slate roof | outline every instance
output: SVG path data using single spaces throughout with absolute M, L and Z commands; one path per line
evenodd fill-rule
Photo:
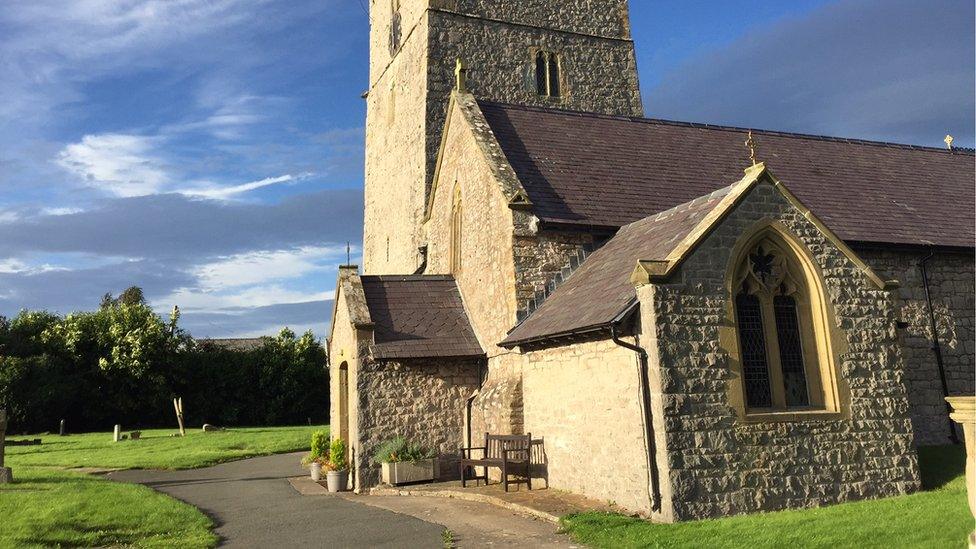
M 635 289 L 629 278 L 639 260 L 664 259 L 730 192 L 735 185 L 722 188 L 710 194 L 625 226 L 603 246 L 591 254 L 536 311 L 510 332 L 500 345 L 511 346 L 560 334 L 602 329 L 629 305 L 635 297 Z
M 478 104 L 534 206 L 533 211 L 544 223 L 567 223 L 613 229 L 702 196 L 739 177 L 749 162 L 745 129 L 647 119 L 619 117 L 483 102 Z M 754 130 L 758 156 L 795 195 L 846 242 L 974 247 L 976 202 L 974 195 L 974 151 L 954 150 Z
M 464 309 L 460 293 L 453 278 L 449 276 L 421 275 L 405 276 L 364 276 L 360 277 L 374 332 L 373 358 L 388 359 L 433 357 L 468 357 L 481 356 L 485 354 L 476 337 Z

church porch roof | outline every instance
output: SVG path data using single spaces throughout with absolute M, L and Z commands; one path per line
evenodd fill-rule
M 390 275 L 376 276 L 364 275 L 360 277 L 373 329 L 374 342 L 371 348 L 373 358 L 382 360 L 412 358 L 455 357 L 477 357 L 485 354 L 468 319 L 455 281 L 451 276 L 429 275 Z

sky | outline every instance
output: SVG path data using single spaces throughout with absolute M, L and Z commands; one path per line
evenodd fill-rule
M 15 316 L 22 308 L 69 312 L 96 308 L 103 294 L 138 284 L 160 314 L 178 304 L 183 312 L 181 325 L 197 337 L 247 337 L 277 333 L 284 326 L 326 336 L 338 263 L 359 259 L 362 223 L 364 89 L 368 78 L 368 20 L 360 0 L 9 0 L 0 11 L 0 291 L 0 315 Z M 631 0 L 631 16 L 646 114 L 652 117 L 939 146 L 949 132 L 959 146 L 974 146 L 974 6 L 972 0 L 701 0 L 694 2 Z

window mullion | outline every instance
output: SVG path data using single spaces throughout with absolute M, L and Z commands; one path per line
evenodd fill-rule
M 778 339 L 776 330 L 775 313 L 772 296 L 764 292 L 759 295 L 764 321 L 763 326 L 766 342 L 767 362 L 769 374 L 772 403 L 774 409 L 786 409 L 786 402 L 784 384 Z

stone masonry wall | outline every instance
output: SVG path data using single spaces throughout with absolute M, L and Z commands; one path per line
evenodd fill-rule
M 448 140 L 445 144 L 436 192 L 433 197 L 430 219 L 425 226 L 428 249 L 427 274 L 453 274 L 458 284 L 469 318 L 482 346 L 490 355 L 516 320 L 514 270 L 512 257 L 513 217 L 507 201 L 461 110 L 456 108 L 452 114 Z M 462 263 L 459 271 L 451 273 L 451 228 L 455 186 L 460 190 L 462 201 L 461 246 Z
M 465 403 L 479 386 L 479 360 L 441 359 L 414 359 L 401 361 L 366 361 L 362 364 L 358 382 L 359 429 L 360 435 L 357 459 L 360 489 L 376 485 L 379 481 L 380 467 L 371 462 L 378 445 L 392 438 L 400 436 L 436 449 L 441 457 L 441 479 L 458 478 L 457 461 L 460 448 L 464 446 Z
M 896 279 L 902 284 L 896 292 L 900 300 L 900 318 L 908 326 L 899 332 L 908 383 L 911 415 L 917 445 L 949 444 L 949 422 L 932 339 L 931 326 L 919 263 L 928 253 L 920 252 L 863 249 L 858 252 L 884 279 Z M 976 395 L 976 348 L 974 326 L 974 259 L 972 254 L 939 252 L 927 262 L 929 284 L 944 363 L 949 395 Z
M 652 367 L 655 371 L 652 399 L 664 409 L 658 444 L 667 459 L 662 520 L 684 520 L 799 507 L 813 507 L 843 501 L 903 494 L 919 488 L 917 457 L 913 449 L 906 381 L 895 329 L 898 312 L 891 295 L 873 285 L 823 234 L 768 183 L 759 184 L 689 257 L 671 281 L 639 287 L 645 347 L 653 347 Z M 764 217 L 779 220 L 808 248 L 821 271 L 840 341 L 836 366 L 841 383 L 849 389 L 849 402 L 834 419 L 743 421 L 730 403 L 731 351 L 719 344 L 732 310 L 724 281 L 732 250 L 738 239 Z
M 578 251 L 593 244 L 594 240 L 591 234 L 581 233 L 546 231 L 533 234 L 519 235 L 515 237 L 513 247 L 516 282 L 516 297 L 519 311 L 524 309 L 537 292 L 545 288 L 561 270 L 569 264 L 570 257 L 577 255 Z
M 532 351 L 515 357 L 522 365 L 525 432 L 531 432 L 534 439 L 543 439 L 546 463 L 536 471 L 553 488 L 579 493 L 603 501 L 611 501 L 626 511 L 650 513 L 649 482 L 639 383 L 639 365 L 635 353 L 608 340 L 602 340 Z

